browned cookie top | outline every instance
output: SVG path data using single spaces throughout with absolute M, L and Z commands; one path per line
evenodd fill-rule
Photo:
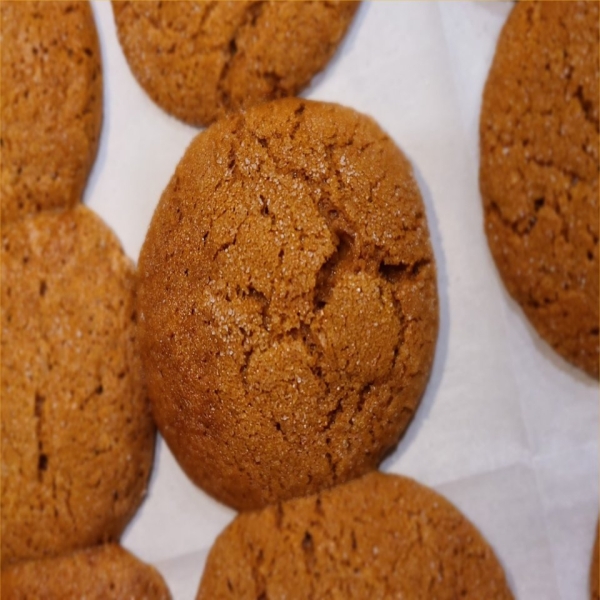
M 486 232 L 493 255 L 508 290 L 522 307 L 536 329 L 562 356 L 595 377 L 599 374 L 599 263 L 598 259 L 599 185 L 599 2 L 521 2 L 515 6 L 502 32 L 484 93 L 481 120 L 481 160 L 480 183 L 484 203 Z
M 57 1 L 27 2 L 2 1 L 1 6 L 1 134 L 2 154 L 1 177 L 1 217 L 3 223 L 48 209 L 72 206 L 80 199 L 97 150 L 102 114 L 102 79 L 99 47 L 93 16 L 88 2 Z
M 136 348 L 136 316 L 134 310 L 134 271 L 113 233 L 89 210 L 82 206 L 63 213 L 47 213 L 6 226 L 2 231 L 1 316 L 2 329 L 1 404 L 2 489 L 1 493 L 2 565 L 23 559 L 42 557 L 118 538 L 140 502 L 145 491 L 153 455 L 154 432 Z
M 390 138 L 370 118 L 338 105 L 288 99 L 265 104 L 216 123 L 192 142 L 160 200 L 141 253 L 139 306 L 141 350 L 155 416 L 165 438 L 188 475 L 211 494 L 234 507 L 249 508 L 316 491 L 360 475 L 376 467 L 410 422 L 428 379 L 437 332 L 438 314 L 435 267 L 423 204 L 409 163 Z
M 206 126 L 227 112 L 249 107 L 263 101 L 294 95 L 307 85 L 313 76 L 326 65 L 346 31 L 358 6 L 358 2 L 317 1 L 311 2 L 233 2 L 213 1 L 209 2 L 169 1 L 124 2 L 114 1 L 113 6 L 120 42 L 134 75 L 152 99 L 168 112 L 192 124 Z
M 119 546 L 110 544 L 80 551 L 60 557 L 37 560 L 14 565 L 2 570 L 1 578 L 2 596 L 3 600 L 82 600 L 134 599 L 139 600 L 170 600 L 170 593 L 162 577 L 154 568 L 143 563 Z
M 333 599 L 401 598 L 407 600 L 435 599 L 440 600 L 509 600 L 513 598 L 500 565 L 492 550 L 473 525 L 443 497 L 410 479 L 393 475 L 373 473 L 352 482 L 312 496 L 294 500 L 238 516 L 216 541 L 208 558 L 196 600 L 283 598 L 290 600 L 310 598 Z

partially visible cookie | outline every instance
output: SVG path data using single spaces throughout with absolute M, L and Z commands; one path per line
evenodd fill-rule
M 600 600 L 600 564 L 599 541 L 600 532 L 599 525 L 596 529 L 596 536 L 592 555 L 592 559 L 590 571 L 590 584 L 591 600 Z
M 228 112 L 246 108 L 261 102 L 295 94 L 308 85 L 312 77 L 326 65 L 347 30 L 359 3 L 334 1 L 278 2 L 211 1 L 129 2 L 113 1 L 113 7 L 120 43 L 134 75 L 152 99 L 166 111 L 187 122 L 196 125 L 207 125 Z
M 134 267 L 107 226 L 87 208 L 82 206 L 62 213 L 45 213 L 2 228 L 1 319 L 2 327 L 1 402 L 1 529 L 2 564 L 57 554 L 111 540 L 117 540 L 143 498 L 152 464 L 155 431 L 151 417 L 137 351 L 134 300 Z
M 170 600 L 170 593 L 161 575 L 152 567 L 142 562 L 118 545 L 109 544 L 79 551 L 59 557 L 31 561 L 11 566 L 2 570 L 1 579 L 2 598 L 6 600 L 37 600 L 41 598 L 48 600 L 102 600 L 118 599 L 155 600 Z
M 219 121 L 192 142 L 160 200 L 142 249 L 139 264 L 140 346 L 155 418 L 163 436 L 188 476 L 216 498 L 238 509 L 257 508 L 282 500 L 315 492 L 372 471 L 399 440 L 417 410 L 432 365 L 438 326 L 436 272 L 424 205 L 409 162 L 396 145 L 371 118 L 339 105 L 293 99 L 276 100 Z
M 347 599 L 388 598 L 454 600 L 508 600 L 512 598 L 503 570 L 491 548 L 474 526 L 452 505 L 440 495 L 408 478 L 376 472 L 354 481 L 316 495 L 290 501 L 255 512 L 240 514 L 217 539 L 209 555 L 196 600 L 283 598 L 290 600 L 309 598 L 343 598 Z
M 15 1 L 2 1 L 1 6 L 1 134 L 2 154 L 1 177 L 1 218 L 4 223 L 48 209 L 73 206 L 79 201 L 96 154 L 102 117 L 102 81 L 100 51 L 92 11 L 87 1 Z
M 599 6 L 599 2 L 519 2 L 514 8 L 501 34 L 484 93 L 480 127 L 481 155 L 480 186 L 484 204 L 486 234 L 497 266 L 509 292 L 521 306 L 537 331 L 559 354 L 595 378 L 599 375 L 599 280 L 598 238 L 599 220 Z

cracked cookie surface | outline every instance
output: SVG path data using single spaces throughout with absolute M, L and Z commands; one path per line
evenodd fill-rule
M 208 557 L 196 600 L 212 599 L 317 598 L 402 598 L 408 600 L 435 598 L 439 600 L 470 599 L 509 600 L 513 598 L 500 565 L 492 550 L 474 526 L 442 496 L 410 479 L 394 475 L 372 473 L 352 482 L 312 496 L 293 500 L 241 515 L 218 537 Z
M 223 502 L 244 510 L 316 491 L 372 471 L 404 432 L 417 408 L 431 369 L 438 324 L 436 273 L 424 208 L 409 162 L 372 119 L 337 105 L 289 99 L 265 104 L 218 122 L 195 138 L 179 164 L 158 205 L 141 252 L 139 267 L 140 343 L 154 415 L 166 441 L 190 478 Z
M 480 127 L 481 156 L 480 185 L 484 205 L 486 233 L 493 256 L 507 289 L 520 305 L 537 331 L 560 355 L 592 376 L 598 378 L 599 358 L 599 274 L 598 248 L 599 196 L 599 61 L 599 2 L 536 2 L 516 4 L 502 32 L 484 93 Z
M 115 1 L 113 7 L 120 43 L 134 75 L 140 84 L 156 103 L 169 113 L 191 124 L 208 125 L 228 112 L 236 111 L 266 101 L 297 94 L 329 61 L 351 22 L 359 2 L 316 1 L 298 2 L 220 2 L 158 1 L 135 2 Z
M 1 578 L 2 596 L 5 600 L 32 600 L 42 598 L 46 600 L 63 600 L 67 598 L 82 598 L 86 600 L 103 600 L 113 598 L 125 598 L 149 600 L 170 600 L 171 596 L 161 575 L 152 567 L 142 562 L 118 545 L 108 544 L 57 557 L 30 561 L 11 566 L 2 570 Z
M 113 233 L 90 211 L 83 206 L 61 213 L 45 213 L 2 228 L 1 322 L 2 326 L 1 404 L 2 488 L 2 566 L 20 560 L 48 556 L 118 538 L 142 499 L 152 463 L 154 431 L 135 341 L 134 271 Z
M 102 77 L 99 45 L 92 12 L 88 2 L 55 1 L 33 2 L 15 2 L 3 1 L 1 5 L 1 142 L 2 152 L 1 175 L 1 218 L 3 224 L 46 210 L 72 206 L 80 201 L 88 175 L 96 155 L 102 118 Z

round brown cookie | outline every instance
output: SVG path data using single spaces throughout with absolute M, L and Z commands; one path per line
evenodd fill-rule
M 79 551 L 65 556 L 31 561 L 11 566 L 2 570 L 1 578 L 2 596 L 5 600 L 36 600 L 42 598 L 46 600 L 104 600 L 112 598 L 154 600 L 170 600 L 171 596 L 162 576 L 152 567 L 142 562 L 119 546 L 110 544 Z
M 1 134 L 2 154 L 1 177 L 1 218 L 4 223 L 48 209 L 73 206 L 79 201 L 96 154 L 102 117 L 102 80 L 99 44 L 92 13 L 88 2 L 46 1 L 37 2 L 3 1 L 1 5 L 1 106 Z
M 239 515 L 217 539 L 208 557 L 196 600 L 276 598 L 296 599 L 305 598 L 402 598 L 408 600 L 431 598 L 439 600 L 472 599 L 501 600 L 513 598 L 500 565 L 492 550 L 474 526 L 447 500 L 433 491 L 407 478 L 377 472 L 322 493 Z
M 259 106 L 216 123 L 192 142 L 161 198 L 142 249 L 139 266 L 140 341 L 153 409 L 159 428 L 188 476 L 211 494 L 235 508 L 246 509 L 317 491 L 373 470 L 408 426 L 425 388 L 433 358 L 438 319 L 435 267 L 423 204 L 408 160 L 372 119 L 337 105 L 287 99 Z
M 599 2 L 520 2 L 514 8 L 501 34 L 484 93 L 480 127 L 481 157 L 480 184 L 484 205 L 486 232 L 491 250 L 507 289 L 521 306 L 537 331 L 562 356 L 594 377 L 599 375 L 599 263 L 598 259 L 599 103 Z
M 63 213 L 47 213 L 3 227 L 1 267 L 2 376 L 1 431 L 2 464 L 1 487 L 2 564 L 56 554 L 118 538 L 143 498 L 152 462 L 155 434 L 137 352 L 134 301 L 134 271 L 113 233 L 89 210 L 82 206 Z
M 591 600 L 600 600 L 600 559 L 599 546 L 600 524 L 596 529 L 596 537 L 593 550 L 590 572 L 590 586 Z
M 264 101 L 295 95 L 327 64 L 349 26 L 360 2 L 281 2 L 277 1 L 257 2 L 177 2 L 130 2 L 112 1 L 120 42 L 134 75 L 150 97 L 166 111 L 187 122 L 196 125 L 207 125 L 228 112 L 246 108 Z

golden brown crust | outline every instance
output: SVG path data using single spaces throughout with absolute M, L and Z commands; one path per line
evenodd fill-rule
M 222 2 L 218 1 L 206 2 L 130 2 L 112 1 L 120 42 L 135 77 L 155 102 L 168 112 L 191 124 L 208 125 L 228 112 L 250 107 L 260 102 L 297 94 L 327 64 L 350 24 L 360 2 Z
M 469 599 L 504 600 L 512 599 L 502 568 L 490 547 L 473 525 L 442 496 L 408 478 L 372 472 L 360 479 L 313 496 L 290 501 L 255 512 L 243 513 L 218 537 L 209 555 L 196 600 L 283 598 L 290 600 L 302 598 L 435 598 L 439 600 Z
M 590 586 L 591 600 L 600 600 L 600 555 L 599 548 L 600 526 L 599 524 L 596 529 L 596 535 L 592 557 L 590 572 Z
M 113 233 L 90 211 L 82 206 L 63 213 L 43 213 L 35 218 L 22 220 L 2 229 L 2 366 L 1 440 L 2 450 L 2 565 L 20 560 L 53 555 L 110 540 L 117 540 L 141 501 L 145 490 L 153 458 L 154 432 L 137 350 L 134 305 L 134 270 Z
M 68 1 L 16 2 L 3 1 L 1 6 L 2 34 L 1 71 L 1 112 L 2 162 L 1 171 L 1 218 L 3 224 L 48 209 L 72 206 L 79 202 L 97 150 L 102 118 L 102 81 L 100 51 L 95 25 L 89 3 Z
M 256 107 L 245 113 L 218 122 L 195 139 L 182 159 L 156 211 L 140 256 L 140 341 L 154 413 L 161 432 L 190 478 L 220 500 L 238 508 L 250 508 L 317 491 L 371 471 L 397 442 L 417 408 L 430 371 L 437 332 L 438 314 L 435 267 L 423 204 L 409 164 L 392 140 L 369 118 L 337 105 L 288 99 Z
M 480 183 L 484 203 L 486 232 L 491 250 L 507 289 L 521 306 L 540 335 L 562 356 L 594 377 L 599 375 L 599 263 L 598 259 L 599 135 L 599 55 L 599 2 L 521 2 L 515 6 L 502 32 L 484 93 L 481 120 L 481 160 Z
M 170 600 L 170 593 L 161 575 L 152 567 L 140 561 L 120 546 L 110 544 L 76 552 L 60 557 L 32 561 L 14 565 L 2 570 L 1 580 L 2 598 L 6 600 L 79 600 L 83 598 L 87 600 L 105 600 L 113 598 L 144 600 Z

